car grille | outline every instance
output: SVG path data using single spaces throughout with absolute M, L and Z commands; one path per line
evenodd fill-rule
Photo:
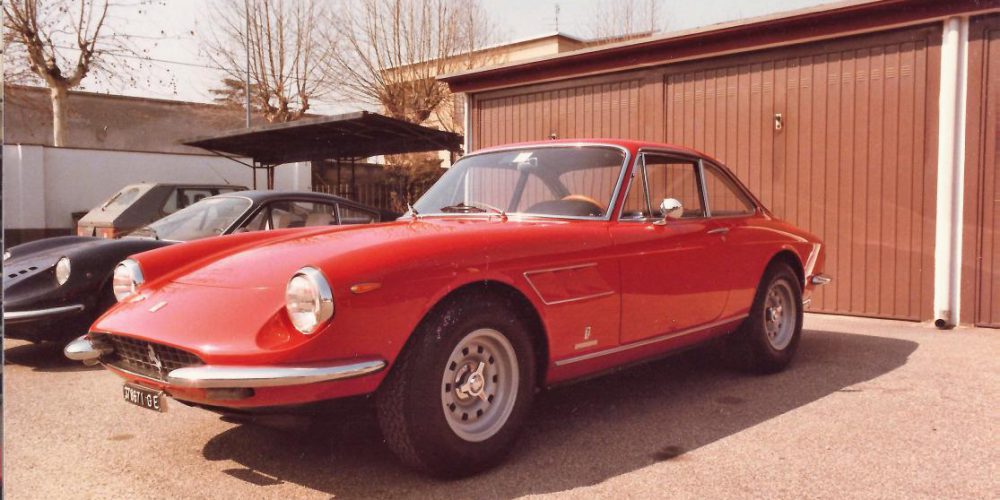
M 198 356 L 183 350 L 160 344 L 118 335 L 104 335 L 99 339 L 113 345 L 113 353 L 103 361 L 108 364 L 135 374 L 162 381 L 166 381 L 166 375 L 175 369 L 186 367 L 203 365 L 204 363 Z

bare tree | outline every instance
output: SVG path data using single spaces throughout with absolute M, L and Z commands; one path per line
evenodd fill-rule
M 659 15 L 660 11 L 660 0 L 601 0 L 597 6 L 597 13 L 586 28 L 588 36 L 593 39 L 602 41 L 633 38 L 654 33 L 661 30 Z
M 337 78 L 338 87 L 345 97 L 378 106 L 389 116 L 415 123 L 425 122 L 433 113 L 449 103 L 451 95 L 446 85 L 436 80 L 438 74 L 481 66 L 489 60 L 491 52 L 482 49 L 494 40 L 495 30 L 480 3 L 475 0 L 363 0 L 344 2 L 332 24 L 336 27 L 332 34 L 341 44 L 329 62 L 328 72 Z
M 213 61 L 227 73 L 229 79 L 245 82 L 247 69 L 246 52 L 249 45 L 249 71 L 252 108 L 260 110 L 269 122 L 286 122 L 299 119 L 309 111 L 313 100 L 326 95 L 332 87 L 332 80 L 320 66 L 321 62 L 333 56 L 332 38 L 321 34 L 323 24 L 328 17 L 328 3 L 320 0 L 226 0 L 214 13 L 214 24 L 219 27 L 213 38 L 207 41 L 211 48 Z
M 8 58 L 6 79 L 15 81 L 32 76 L 42 80 L 50 90 L 53 119 L 53 144 L 58 147 L 65 146 L 68 114 L 67 91 L 78 86 L 91 72 L 107 62 L 108 56 L 125 48 L 115 43 L 116 37 L 104 31 L 109 9 L 108 1 L 82 0 L 75 2 L 68 0 L 6 0 L 3 4 L 5 54 Z

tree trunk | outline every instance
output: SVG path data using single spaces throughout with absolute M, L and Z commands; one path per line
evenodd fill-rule
M 66 129 L 68 125 L 68 92 L 66 88 L 62 86 L 54 86 L 50 88 L 50 94 L 52 107 L 53 129 L 53 145 L 57 147 L 61 147 L 65 146 L 66 140 Z

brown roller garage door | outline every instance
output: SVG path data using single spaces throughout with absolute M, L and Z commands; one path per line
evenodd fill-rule
M 981 326 L 1000 328 L 1000 226 L 1000 163 L 998 159 L 1000 155 L 1000 16 L 986 16 L 974 20 L 970 25 L 968 119 L 966 156 L 967 160 L 966 180 L 963 288 L 963 321 L 972 321 Z
M 721 159 L 777 214 L 821 236 L 830 247 L 828 270 L 836 280 L 815 298 L 814 311 L 917 320 L 932 317 L 937 100 L 940 28 L 932 26 L 670 65 L 650 70 L 479 94 L 473 105 L 474 148 L 525 140 L 540 140 L 553 133 L 561 137 L 620 137 L 658 140 L 694 147 Z M 781 114 L 782 128 L 776 131 L 775 114 Z

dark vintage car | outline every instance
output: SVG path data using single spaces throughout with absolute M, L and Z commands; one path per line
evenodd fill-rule
M 477 151 L 462 158 L 399 220 L 367 227 L 309 228 L 215 238 L 133 255 L 115 269 L 115 286 L 120 302 L 92 325 L 90 333 L 65 347 L 68 358 L 102 364 L 125 380 L 121 391 L 112 396 L 147 409 L 166 411 L 168 399 L 229 413 L 299 411 L 304 406 L 370 394 L 385 442 L 407 465 L 440 476 L 465 476 L 495 465 L 508 452 L 528 416 L 537 389 L 582 379 L 719 338 L 738 365 L 757 372 L 778 372 L 792 360 L 800 338 L 804 308 L 816 287 L 827 282 L 823 244 L 817 237 L 776 217 L 720 162 L 687 148 L 645 142 L 553 140 Z
M 77 236 L 95 236 L 103 238 L 117 238 L 211 196 L 246 190 L 245 186 L 225 185 L 197 184 L 139 183 L 126 186 L 81 218 L 77 224 Z
M 114 267 L 128 255 L 180 242 L 233 233 L 299 227 L 372 223 L 395 218 L 394 214 L 328 194 L 305 192 L 240 191 L 206 198 L 157 221 L 136 230 L 128 237 L 112 240 L 95 237 L 68 236 L 44 239 L 12 247 L 3 256 L 4 319 L 7 337 L 38 341 L 47 340 L 64 341 L 84 333 L 97 316 L 115 303 L 111 282 Z

